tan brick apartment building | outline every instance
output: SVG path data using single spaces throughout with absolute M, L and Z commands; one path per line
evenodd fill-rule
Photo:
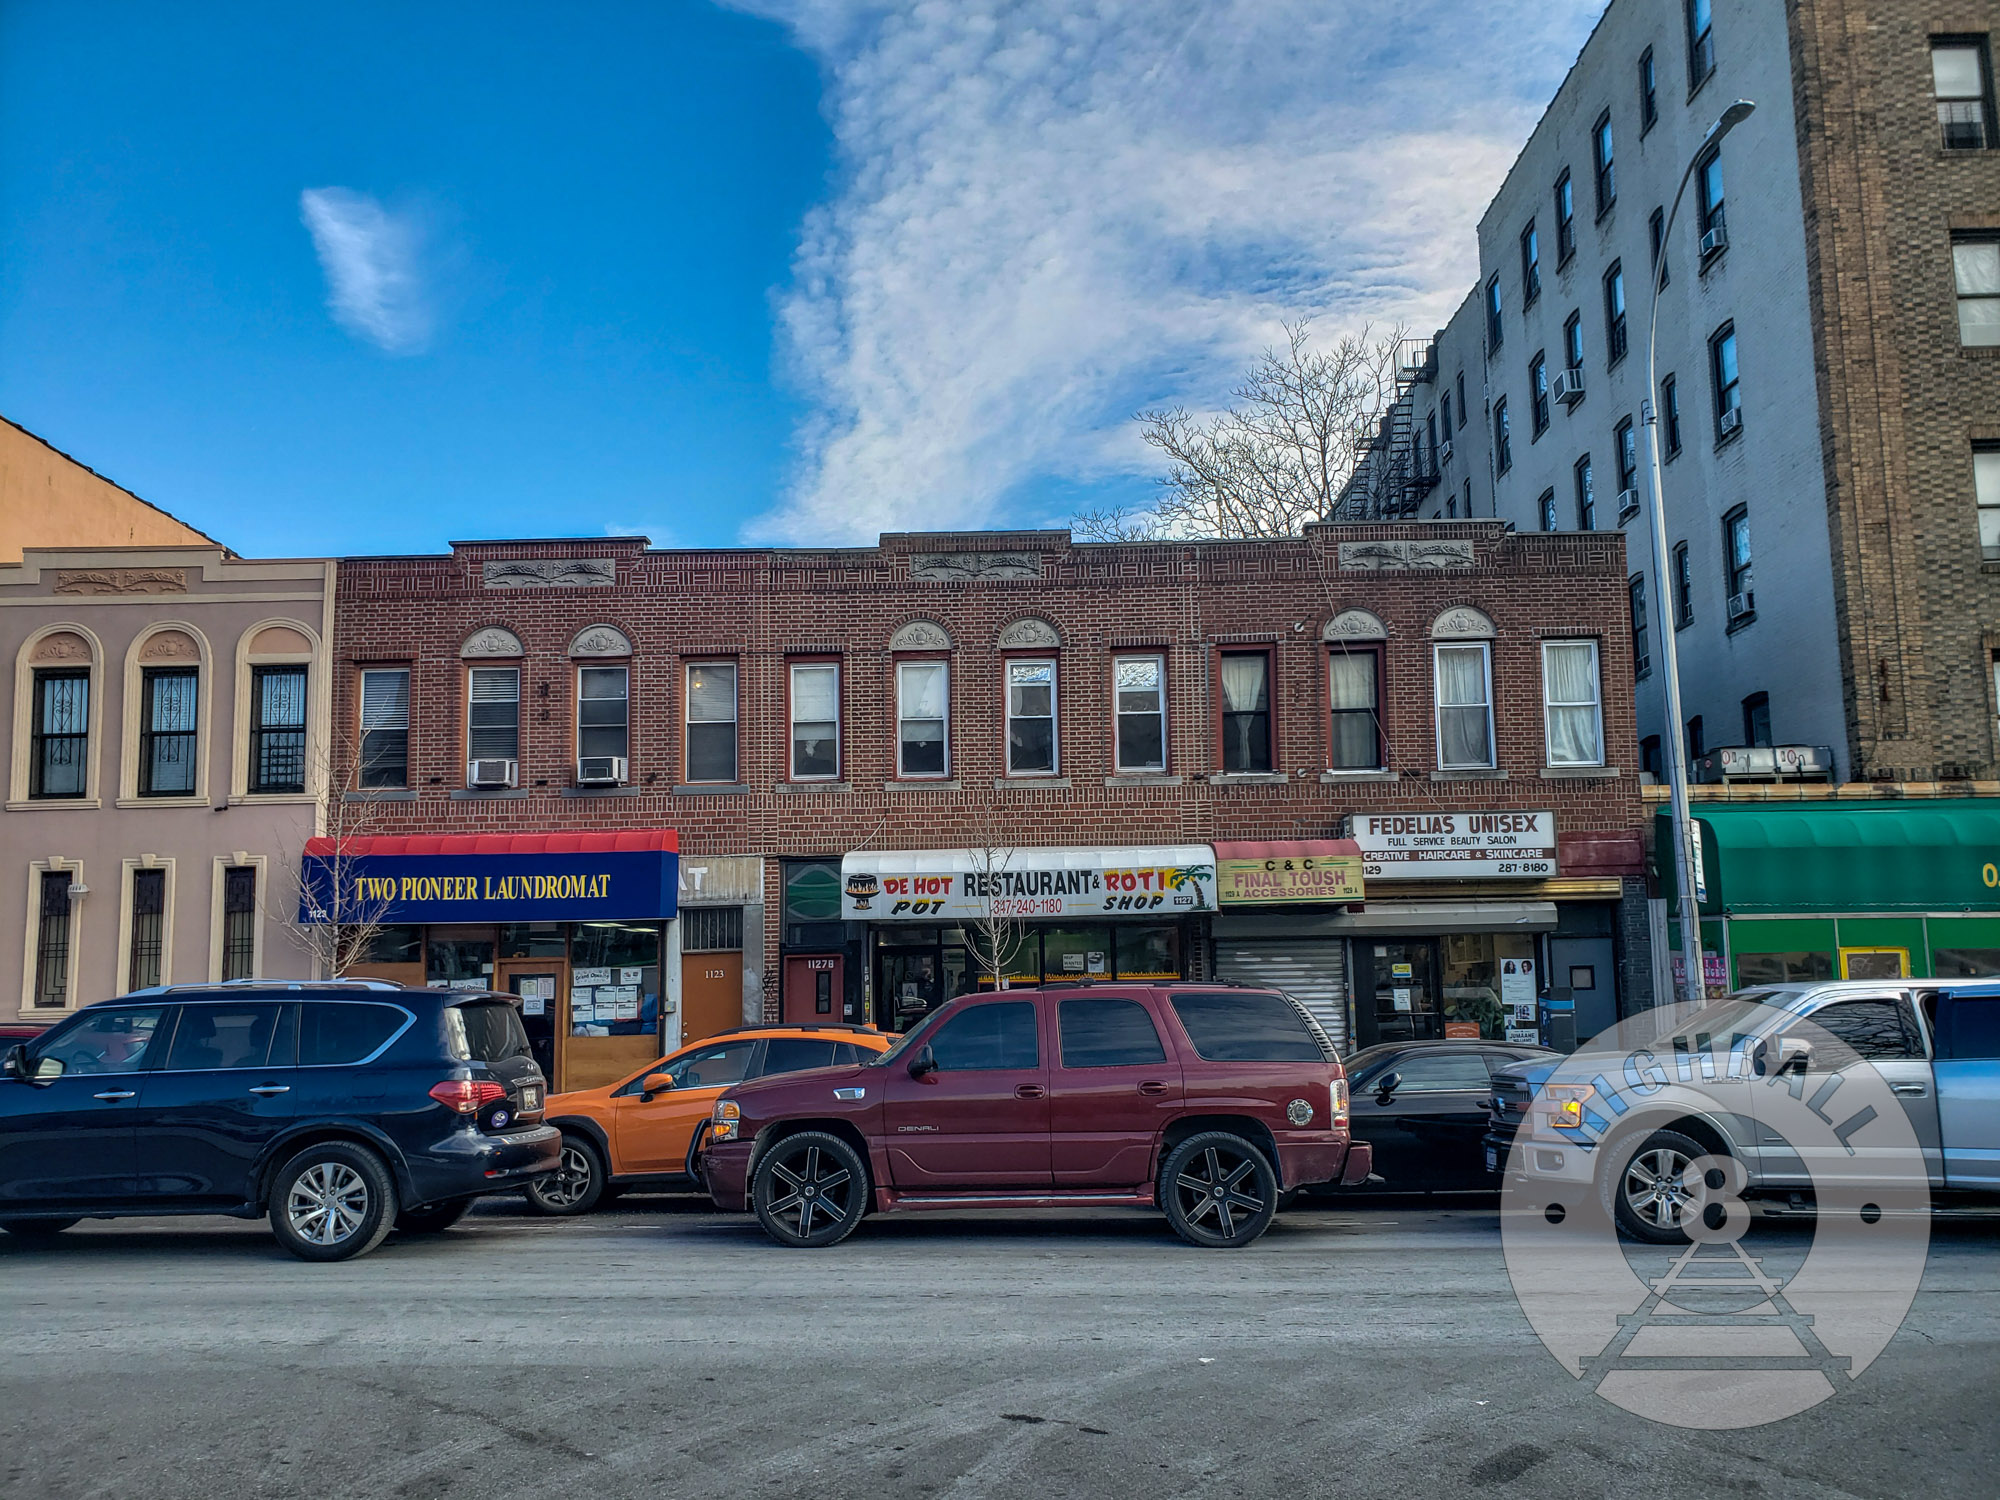
M 1043 904 L 1009 973 L 1281 977 L 1351 1039 L 1504 1026 L 1498 970 L 1561 971 L 1552 999 L 1575 1001 L 1585 1030 L 1650 997 L 1622 537 L 1522 536 L 1491 522 L 1444 527 L 1316 528 L 1294 542 L 1080 545 L 1061 532 L 883 536 L 877 548 L 653 552 L 640 540 L 456 543 L 450 555 L 350 559 L 340 566 L 333 715 L 363 747 L 359 790 L 373 838 L 490 835 L 485 850 L 542 848 L 508 839 L 591 830 L 679 835 L 679 916 L 652 934 L 590 921 L 586 902 L 543 923 L 392 924 L 369 968 L 407 981 L 503 984 L 529 994 L 549 1057 L 571 1084 L 612 1070 L 659 1039 L 694 1038 L 753 1017 L 842 1018 L 897 1027 L 980 980 L 955 919 L 867 895 L 1001 844 Z M 1352 831 L 1370 865 L 1365 904 L 1226 902 L 1217 859 L 1309 859 Z M 1388 829 L 1470 829 L 1487 814 L 1510 814 L 1504 861 L 1453 869 L 1442 837 L 1369 843 Z M 371 844 L 407 860 L 474 856 L 472 844 Z
M 1679 733 L 1700 756 L 1730 746 L 1828 746 L 1836 781 L 1963 784 L 2000 771 L 2000 202 L 1992 45 L 2000 4 L 1867 0 L 1612 0 L 1479 225 L 1480 281 L 1428 354 L 1346 515 L 1499 516 L 1524 529 L 1632 531 L 1631 597 L 1643 658 L 1665 628 L 1679 640 L 1686 723 L 1665 726 L 1658 676 L 1640 672 L 1636 700 L 1643 760 L 1656 770 L 1664 734 Z M 1660 415 L 1670 556 L 1650 556 L 1645 431 L 1647 401 Z M 1653 276 L 1664 256 L 1657 391 L 1647 389 L 1645 352 Z M 1735 98 L 1753 99 L 1757 113 L 1716 148 L 1703 133 Z M 1669 237 L 1664 220 L 1685 167 L 1700 160 Z

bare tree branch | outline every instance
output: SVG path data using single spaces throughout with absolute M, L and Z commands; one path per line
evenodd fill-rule
M 1379 338 L 1367 327 L 1326 349 L 1313 346 L 1308 321 L 1286 324 L 1287 345 L 1266 350 L 1232 394 L 1233 407 L 1204 422 L 1180 407 L 1139 412 L 1145 441 L 1166 457 L 1167 469 L 1157 480 L 1161 496 L 1151 511 L 1122 507 L 1078 513 L 1070 525 L 1083 540 L 1268 539 L 1298 535 L 1306 524 L 1331 518 L 1340 494 L 1394 394 L 1398 349 L 1407 332 L 1400 327 Z
M 384 929 L 389 899 L 370 895 L 357 885 L 359 844 L 380 821 L 380 803 L 362 792 L 360 743 L 350 734 L 332 735 L 321 755 L 317 784 L 324 789 L 318 818 L 319 836 L 327 841 L 326 852 L 308 865 L 304 849 L 281 851 L 279 863 L 288 876 L 273 886 L 291 897 L 290 910 L 275 915 L 292 941 L 312 959 L 316 977 L 338 978 L 363 961 Z M 319 921 L 299 920 L 307 911 L 318 915 Z

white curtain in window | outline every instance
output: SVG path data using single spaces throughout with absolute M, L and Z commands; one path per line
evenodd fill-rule
M 791 703 L 793 723 L 797 724 L 830 723 L 837 721 L 837 669 L 831 666 L 819 667 L 798 666 L 793 669 Z
M 1491 725 L 1487 700 L 1486 646 L 1438 647 L 1436 661 L 1441 763 L 1448 767 L 1490 767 L 1493 763 Z
M 1330 690 L 1332 717 L 1332 767 L 1339 769 L 1372 769 L 1379 763 L 1380 755 L 1376 718 L 1376 657 L 1371 651 L 1335 652 L 1330 658 Z
M 1603 762 L 1602 736 L 1596 647 L 1590 642 L 1548 643 L 1544 649 L 1544 687 L 1547 710 L 1548 753 L 1550 765 L 1595 765 Z
M 900 717 L 905 720 L 943 720 L 945 713 L 946 665 L 941 662 L 926 663 L 907 663 L 899 666 L 899 689 Z
M 1225 654 L 1221 660 L 1221 681 L 1225 713 L 1253 713 L 1266 711 L 1268 707 L 1267 660 L 1261 653 Z

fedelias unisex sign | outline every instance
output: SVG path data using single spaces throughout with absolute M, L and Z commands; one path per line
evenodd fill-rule
M 1408 812 L 1354 815 L 1350 820 L 1352 837 L 1360 849 L 1367 878 L 1389 880 L 1514 878 L 1549 879 L 1558 873 L 1555 816 L 1551 811 L 1528 812 Z

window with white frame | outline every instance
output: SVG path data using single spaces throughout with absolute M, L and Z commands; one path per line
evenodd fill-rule
M 1164 772 L 1166 764 L 1165 658 L 1155 655 L 1117 657 L 1114 661 L 1116 731 L 1116 770 L 1122 773 Z
M 585 666 L 578 669 L 578 708 L 577 751 L 579 758 L 627 758 L 629 754 L 629 709 L 630 671 L 627 666 Z
M 1602 712 L 1598 649 L 1595 640 L 1548 641 L 1543 644 L 1543 683 L 1548 764 L 1553 767 L 1602 765 L 1604 761 Z
M 837 780 L 839 772 L 839 669 L 836 663 L 793 663 L 790 668 L 791 780 Z
M 1007 770 L 1010 775 L 1054 775 L 1058 767 L 1056 724 L 1056 663 L 1053 659 L 1031 660 L 1014 659 L 1006 662 L 1006 706 Z
M 905 777 L 946 777 L 949 769 L 949 666 L 944 660 L 901 662 L 897 666 L 898 776 Z
M 1380 731 L 1380 651 L 1371 647 L 1337 647 L 1329 653 L 1330 768 L 1336 770 L 1378 770 L 1382 764 L 1382 737 Z
M 1974 449 L 1972 454 L 1978 527 L 1983 561 L 2000 561 L 2000 446 L 1988 447 L 1982 446 Z
M 1439 764 L 1442 769 L 1490 769 L 1495 765 L 1492 704 L 1490 644 L 1481 642 L 1435 645 L 1436 708 Z
M 1985 36 L 1934 37 L 1931 51 L 1934 91 L 1942 144 L 1945 150 L 1984 150 L 1992 139 L 1993 109 Z
M 360 784 L 363 789 L 401 789 L 409 785 L 408 740 L 410 672 L 408 668 L 365 669 L 360 675 Z
M 2000 345 L 2000 237 L 1976 236 L 1953 236 L 1952 253 L 1958 325 L 1962 347 L 1982 347 Z
M 518 760 L 520 745 L 519 722 L 520 668 L 473 668 L 468 673 L 468 761 Z
M 1222 762 L 1224 773 L 1239 774 L 1270 773 L 1273 769 L 1270 700 L 1270 655 L 1263 651 L 1223 652 L 1220 659 Z
M 686 670 L 686 773 L 689 783 L 734 784 L 738 779 L 738 667 L 732 662 L 689 663 Z

